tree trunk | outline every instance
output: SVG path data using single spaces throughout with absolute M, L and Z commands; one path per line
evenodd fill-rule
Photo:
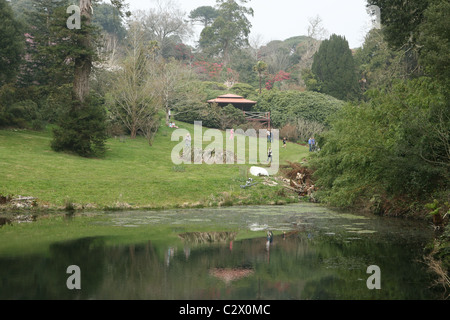
M 73 89 L 74 99 L 79 102 L 84 103 L 85 99 L 88 97 L 90 89 L 89 83 L 89 79 L 90 75 L 92 62 L 89 56 L 83 56 L 80 57 L 75 60 L 75 65 L 74 76 Z
M 262 76 L 260 72 L 259 77 L 259 92 L 261 95 L 262 91 Z
M 133 124 L 130 131 L 130 139 L 135 139 L 137 134 L 137 132 L 136 125 Z
M 91 41 L 90 37 L 89 32 L 85 32 L 78 42 L 80 47 L 87 53 L 81 55 L 75 59 L 74 75 L 73 90 L 73 99 L 81 104 L 83 104 L 88 96 L 90 88 L 89 85 L 89 80 L 92 64 L 92 57 L 89 52 L 91 49 Z M 84 25 L 89 26 L 91 21 L 92 7 L 91 0 L 80 0 L 80 11 L 83 25 L 81 27 L 82 29 Z

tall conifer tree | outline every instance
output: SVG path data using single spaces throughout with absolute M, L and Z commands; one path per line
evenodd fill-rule
M 323 41 L 318 51 L 315 55 L 311 70 L 319 82 L 321 87 L 320 91 L 342 100 L 351 100 L 357 98 L 359 91 L 358 87 L 357 74 L 352 53 L 349 47 L 347 40 L 343 37 L 334 34 L 328 39 Z
M 23 49 L 24 38 L 22 34 L 21 26 L 15 18 L 9 3 L 5 0 L 0 0 L 0 85 L 10 80 L 15 76 L 17 68 L 21 61 L 21 56 Z

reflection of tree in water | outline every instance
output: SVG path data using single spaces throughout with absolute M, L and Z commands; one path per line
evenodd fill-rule
M 55 243 L 50 246 L 49 251 L 49 255 L 41 256 L 25 256 L 0 259 L 0 299 L 86 299 L 92 296 L 103 281 L 103 267 L 105 263 L 104 247 L 104 239 L 100 237 L 93 237 Z M 81 271 L 81 290 L 69 290 L 66 285 L 67 278 L 72 274 L 66 274 L 67 268 L 69 265 L 76 265 L 80 267 Z
M 55 272 L 49 275 L 50 277 L 49 281 L 56 280 L 56 285 L 47 287 L 64 288 L 59 292 L 55 292 L 56 296 L 53 298 L 79 298 L 83 299 L 90 298 L 96 291 L 99 285 L 102 283 L 104 275 L 105 256 L 104 254 L 105 238 L 101 237 L 87 237 L 78 239 L 55 243 L 50 246 L 51 261 Z M 67 267 L 71 265 L 76 265 L 80 267 L 81 279 L 81 290 L 68 290 L 66 286 L 66 280 L 71 275 L 66 273 Z
M 317 233 L 312 240 L 306 232 L 295 232 L 284 235 L 275 235 L 270 246 L 270 262 L 267 258 L 266 237 L 235 241 L 236 234 L 192 233 L 181 236 L 178 241 L 163 239 L 135 244 L 107 244 L 107 238 L 95 237 L 57 243 L 52 245 L 48 256 L 30 256 L 15 258 L 0 258 L 0 298 L 7 299 L 216 299 L 310 299 L 356 298 L 373 298 L 374 292 L 369 292 L 365 285 L 368 274 L 356 267 L 379 263 L 382 271 L 382 291 L 396 298 L 408 298 L 417 291 L 414 282 L 399 284 L 398 279 L 412 278 L 417 281 L 420 270 L 411 265 L 406 266 L 410 260 L 402 255 L 415 256 L 405 249 L 404 244 L 376 243 L 372 240 L 347 241 L 336 236 L 321 237 Z M 78 265 L 81 270 L 81 290 L 68 290 L 66 286 L 67 275 L 66 270 L 69 265 Z M 166 263 L 170 254 L 170 264 Z M 407 261 L 402 264 L 398 260 Z

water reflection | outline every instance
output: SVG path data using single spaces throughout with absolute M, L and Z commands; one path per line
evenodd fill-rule
M 114 237 L 88 237 L 70 241 L 54 243 L 46 256 L 26 256 L 10 258 L 0 258 L 0 299 L 347 299 L 434 299 L 434 293 L 428 288 L 430 281 L 423 265 L 420 261 L 424 242 L 427 238 L 423 231 L 402 221 L 387 221 L 349 217 L 300 215 L 291 208 L 287 208 L 283 215 L 259 215 L 253 211 L 241 212 L 239 216 L 231 216 L 234 212 L 215 211 L 224 215 L 221 222 L 225 230 L 221 232 L 173 232 L 177 234 L 176 241 L 155 241 L 150 233 L 148 241 L 131 244 L 115 244 Z M 238 218 L 248 231 L 255 224 L 268 226 L 267 233 L 253 238 L 238 239 L 239 231 L 230 227 Z M 81 268 L 81 290 L 68 290 L 65 285 L 67 280 L 66 267 L 75 264 Z M 382 290 L 369 290 L 365 284 L 369 275 L 365 272 L 369 265 L 378 265 L 381 270 Z M 193 211 L 192 215 L 183 212 L 184 219 L 196 219 L 198 212 Z M 178 222 L 179 216 L 174 214 L 178 218 L 172 220 L 165 216 L 165 223 Z M 202 216 L 209 223 L 218 216 Z M 130 221 L 121 220 L 122 225 L 129 225 Z M 138 219 L 146 219 L 141 213 Z

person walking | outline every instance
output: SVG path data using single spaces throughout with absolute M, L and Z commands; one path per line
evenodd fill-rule
M 233 127 L 230 131 L 230 135 L 229 139 L 232 140 L 234 139 L 234 132 Z
M 283 139 L 283 148 L 286 148 L 286 144 L 287 140 L 285 136 Z
M 185 145 L 186 147 L 190 147 L 191 145 L 191 137 L 189 133 L 187 133 L 185 139 Z
M 312 137 L 310 137 L 308 141 L 309 149 L 310 153 L 312 150 Z
M 267 142 L 270 143 L 271 143 L 271 131 L 269 130 L 267 130 Z

